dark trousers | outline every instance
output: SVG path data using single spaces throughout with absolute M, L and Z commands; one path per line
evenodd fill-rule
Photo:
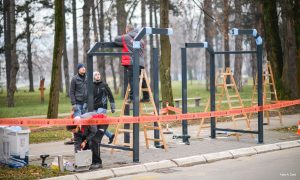
M 131 65 L 127 66 L 124 66 L 124 71 L 127 71 L 128 81 L 130 85 L 131 89 L 129 98 L 132 100 L 133 100 L 133 89 L 132 91 L 133 87 L 133 66 Z M 143 99 L 149 99 L 149 93 L 145 91 L 142 91 L 143 95 Z M 143 79 L 142 84 L 142 88 L 147 88 L 147 85 L 145 79 Z M 139 76 L 141 73 L 141 69 L 144 69 L 144 67 L 140 66 L 139 72 Z M 139 86 L 139 82 L 137 82 L 138 84 Z
M 92 152 L 92 163 L 95 164 L 97 163 L 102 164 L 102 160 L 100 156 L 100 145 L 104 134 L 103 131 L 98 130 L 98 131 L 94 137 L 92 139 L 89 146 Z
M 92 152 L 92 164 L 96 164 L 97 163 L 102 164 L 102 160 L 100 156 L 100 146 L 104 133 L 103 131 L 98 130 L 96 134 L 91 140 L 87 142 L 86 146 L 82 149 L 85 150 L 90 149 Z M 80 146 L 83 141 L 83 138 L 79 139 L 81 138 L 77 136 L 79 138 L 75 138 L 75 151 L 76 153 L 79 149 L 80 151 Z M 74 137 L 76 137 L 77 132 L 76 134 L 75 132 Z

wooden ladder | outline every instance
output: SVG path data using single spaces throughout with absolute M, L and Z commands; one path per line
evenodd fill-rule
M 139 93 L 142 97 L 142 93 L 146 91 L 147 92 L 149 93 L 149 97 L 150 101 L 148 102 L 141 102 L 140 100 L 139 107 L 139 115 L 142 116 L 152 115 L 158 116 L 157 108 L 156 108 L 152 92 L 150 86 L 150 82 L 144 69 L 142 69 L 140 74 L 139 87 Z M 157 122 L 157 126 L 145 125 L 143 127 L 146 145 L 147 149 L 149 149 L 149 141 L 152 141 L 161 142 L 166 152 L 168 148 L 163 132 L 161 124 L 158 120 Z M 119 134 L 124 133 L 133 133 L 133 129 L 123 129 L 121 128 L 121 124 L 117 124 L 115 131 L 115 137 L 112 144 L 117 145 L 128 146 L 132 148 L 132 140 L 131 138 L 130 143 L 120 143 L 118 142 L 118 138 Z M 120 116 L 125 116 L 124 113 L 126 106 L 129 106 L 133 103 L 127 101 L 129 97 L 131 89 L 130 84 L 128 84 L 123 103 L 121 111 Z M 148 135 L 147 130 L 158 130 L 160 135 L 159 139 L 154 138 L 150 138 Z M 145 112 L 144 110 L 144 106 L 142 106 L 146 104 L 150 104 L 151 108 L 153 110 L 150 114 Z M 145 79 L 147 87 L 148 88 L 142 88 L 142 83 L 144 78 Z M 113 153 L 113 148 L 112 151 Z
M 222 102 L 224 95 L 226 95 L 226 100 L 230 110 L 233 109 L 243 108 L 244 106 L 241 98 L 239 93 L 234 79 L 232 73 L 231 68 L 227 67 L 225 72 L 222 73 L 218 76 L 216 78 L 216 88 L 220 87 L 221 88 L 221 92 L 216 94 L 217 99 L 217 103 L 216 110 L 220 110 Z M 234 115 L 230 116 L 232 120 L 234 129 L 237 129 L 236 120 L 242 120 L 244 119 L 246 123 L 246 129 L 251 131 L 250 122 L 245 112 L 240 115 Z M 204 122 L 204 118 L 202 118 L 197 135 L 199 135 Z M 206 113 L 208 109 L 210 104 L 210 103 L 209 99 L 208 101 L 205 109 Z M 229 85 L 226 82 L 226 80 L 229 75 L 230 81 Z M 237 140 L 239 140 L 239 134 L 235 133 Z M 233 90 L 232 94 L 228 89 L 229 86 Z M 217 81 L 220 77 L 222 79 L 221 83 L 217 82 Z M 253 137 L 253 135 L 250 136 Z
M 220 72 L 217 72 L 215 80 L 215 84 L 216 90 L 217 93 L 215 95 L 217 103 L 216 106 L 216 111 L 220 110 L 221 105 L 224 95 L 223 77 L 223 75 L 221 74 L 225 73 L 221 70 Z M 201 118 L 200 123 L 197 134 L 197 138 L 198 136 L 199 138 L 201 131 L 202 128 L 206 128 L 210 127 L 210 123 L 208 124 L 204 124 L 206 118 Z M 210 96 L 209 96 L 205 107 L 204 112 L 208 112 L 208 111 L 210 108 Z M 216 118 L 216 124 L 218 120 L 217 119 L 219 118 Z
M 273 74 L 270 62 L 268 61 L 266 65 L 266 69 L 263 73 L 263 105 L 268 104 L 273 104 L 278 102 L 278 98 L 276 88 Z M 267 118 L 267 124 L 270 124 L 270 112 L 276 112 L 281 125 L 283 125 L 282 120 L 282 115 L 280 111 L 280 109 L 273 109 L 275 110 L 270 110 L 264 111 Z M 253 92 L 251 102 L 252 106 L 255 105 L 257 105 L 257 73 L 256 76 L 255 81 L 253 87 Z M 249 118 L 250 120 L 253 114 L 253 113 L 251 113 L 249 114 Z M 272 101 L 272 96 L 275 99 L 273 100 Z

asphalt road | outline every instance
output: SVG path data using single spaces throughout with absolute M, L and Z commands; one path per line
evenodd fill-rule
M 211 163 L 207 164 L 198 165 L 190 167 L 181 167 L 169 169 L 161 170 L 153 172 L 127 176 L 116 178 L 112 178 L 112 180 L 163 180 L 167 179 L 172 180 L 198 180 L 202 179 L 209 180 L 218 180 L 220 179 L 225 180 L 227 179 L 234 180 L 300 180 L 300 148 L 293 148 L 291 149 L 283 150 L 261 154 L 247 157 L 243 157 L 236 159 L 225 160 Z

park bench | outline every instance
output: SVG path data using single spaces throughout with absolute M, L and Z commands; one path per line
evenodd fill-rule
M 200 107 L 200 105 L 201 97 L 194 97 L 192 98 L 187 98 L 188 101 L 194 101 L 195 103 L 195 107 Z M 180 107 L 180 102 L 183 100 L 180 98 L 176 99 L 174 99 L 175 107 Z M 160 100 L 160 107 L 162 107 L 162 100 Z

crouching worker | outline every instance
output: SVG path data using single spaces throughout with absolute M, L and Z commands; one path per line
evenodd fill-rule
M 95 169 L 102 168 L 102 161 L 100 155 L 100 144 L 105 131 L 107 127 L 107 125 L 101 125 L 101 127 L 95 125 L 91 125 L 83 126 L 82 127 L 74 125 L 69 125 L 71 126 L 67 126 L 67 130 L 72 132 L 74 134 L 74 138 L 75 144 L 74 142 L 75 150 L 75 154 L 77 151 L 90 149 L 92 152 L 92 162 L 91 169 Z

